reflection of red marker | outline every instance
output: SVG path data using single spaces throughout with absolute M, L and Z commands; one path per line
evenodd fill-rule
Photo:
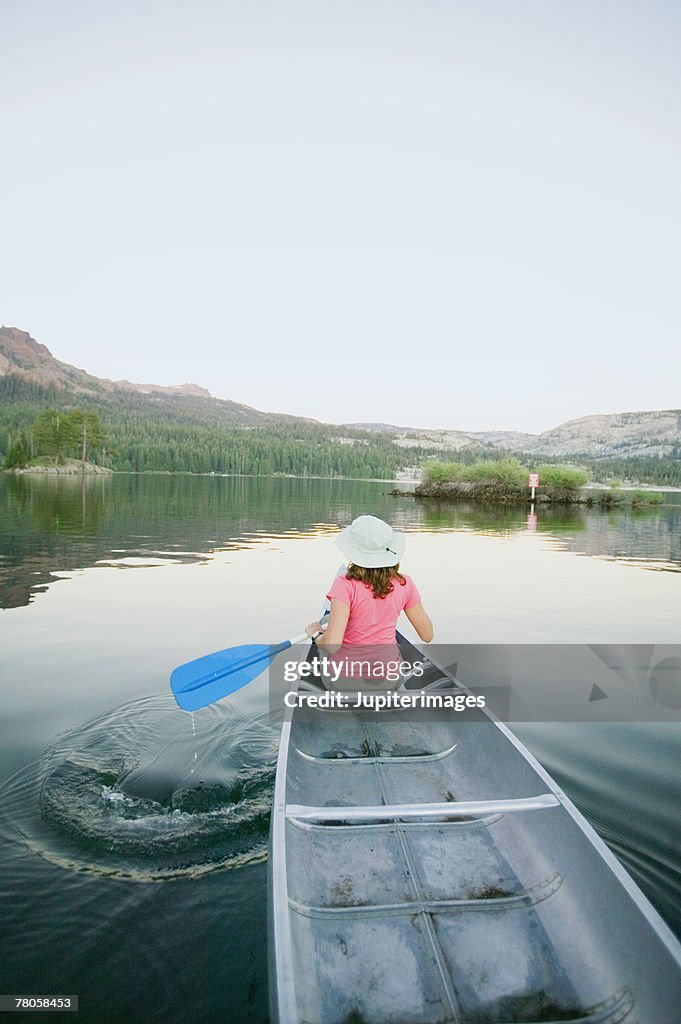
M 530 531 L 535 531 L 537 526 L 537 522 L 538 518 L 536 513 L 530 512 L 527 517 L 527 529 Z

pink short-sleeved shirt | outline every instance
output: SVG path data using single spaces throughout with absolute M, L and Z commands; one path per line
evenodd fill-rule
M 418 605 L 421 601 L 421 595 L 410 577 L 401 573 L 405 581 L 403 585 L 399 579 L 393 579 L 392 590 L 385 598 L 375 598 L 373 591 L 370 587 L 358 580 L 350 580 L 342 576 L 336 578 L 326 596 L 329 600 L 334 598 L 350 606 L 350 614 L 342 644 L 394 644 L 396 639 L 396 623 L 401 611 Z

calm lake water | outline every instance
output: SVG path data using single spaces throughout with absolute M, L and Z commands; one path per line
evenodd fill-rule
M 316 480 L 117 476 L 111 479 L 0 478 L 0 675 L 2 686 L 0 772 L 2 947 L 0 992 L 80 995 L 80 1022 L 258 1022 L 268 1020 L 266 952 L 266 843 L 278 734 L 268 719 L 266 679 L 191 717 L 177 710 L 167 684 L 172 667 L 210 651 L 245 642 L 275 642 L 298 632 L 319 613 L 324 594 L 341 561 L 332 536 L 358 514 L 370 511 L 410 534 L 403 566 L 417 581 L 441 642 L 663 644 L 681 641 L 681 503 L 675 494 L 662 509 L 639 511 L 540 510 L 536 523 L 521 511 L 484 511 L 390 496 L 386 483 Z M 681 933 L 681 825 L 679 779 L 681 728 L 678 724 L 525 724 L 513 727 L 589 818 L 677 933 Z

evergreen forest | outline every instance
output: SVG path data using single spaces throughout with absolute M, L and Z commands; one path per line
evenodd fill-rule
M 433 446 L 413 435 L 412 444 L 397 444 L 394 433 L 337 426 L 285 415 L 265 414 L 252 410 L 252 417 L 244 422 L 243 409 L 229 402 L 183 395 L 143 394 L 130 391 L 104 391 L 95 396 L 41 386 L 12 374 L 0 378 L 0 464 L 7 468 L 24 464 L 42 455 L 55 457 L 54 440 L 51 449 L 44 439 L 63 422 L 55 413 L 67 413 L 67 443 L 59 450 L 79 459 L 86 450 L 88 460 L 118 471 L 217 474 L 277 475 L 393 479 L 399 470 L 422 465 L 425 460 L 443 456 Z M 662 486 L 681 486 L 681 448 L 668 457 L 595 458 L 583 457 L 573 461 L 597 482 L 623 481 L 647 483 Z M 459 464 L 470 465 L 481 459 L 502 460 L 514 454 L 533 469 L 537 462 L 562 464 L 566 458 L 537 457 L 486 446 L 450 452 Z

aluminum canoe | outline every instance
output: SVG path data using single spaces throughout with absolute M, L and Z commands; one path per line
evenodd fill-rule
M 678 1024 L 681 1019 L 681 945 L 614 855 L 545 770 L 505 725 L 481 711 L 419 716 L 411 712 L 326 711 L 294 713 L 283 725 L 275 786 L 269 857 L 270 1004 L 272 1021 L 284 1024 L 547 1024 L 552 1021 L 592 1024 Z M 406 658 L 424 657 L 427 671 L 418 685 L 429 693 L 468 693 L 454 674 L 398 637 Z

